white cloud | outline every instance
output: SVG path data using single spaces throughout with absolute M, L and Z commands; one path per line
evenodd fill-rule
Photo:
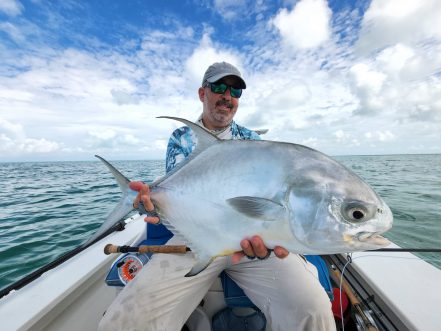
M 294 48 L 304 49 L 313 48 L 319 46 L 330 38 L 330 20 L 332 13 L 328 6 L 326 1 L 322 0 L 302 0 L 297 3 L 292 11 L 289 11 L 285 8 L 281 10 L 273 20 L 272 22 L 278 29 L 283 39 L 287 44 L 296 47 Z
M 357 48 L 363 52 L 368 52 L 401 43 L 417 44 L 437 40 L 441 37 L 441 7 L 438 0 L 390 0 L 386 1 L 380 0 L 373 0 L 365 14 L 363 20 L 359 39 L 357 43 Z
M 309 137 L 309 138 L 302 140 L 300 143 L 303 145 L 314 148 L 315 147 L 318 145 L 318 139 L 315 137 Z
M 132 94 L 128 91 L 115 89 L 112 89 L 110 92 L 116 104 L 121 105 L 139 104 L 140 101 L 139 98 Z
M 402 107 L 411 122 L 417 121 L 423 121 L 432 122 L 439 125 L 441 121 L 441 79 L 434 77 L 427 81 L 422 82 L 413 86 L 404 97 L 403 103 L 406 103 Z M 441 132 L 441 124 L 440 127 L 438 132 Z
M 357 63 L 350 68 L 349 72 L 352 83 L 351 85 L 353 90 L 359 99 L 360 103 L 360 107 L 357 109 L 357 113 L 362 114 L 370 114 L 381 110 L 385 107 L 385 103 L 382 97 L 382 89 L 386 78 L 385 74 L 370 67 L 372 66 L 365 63 Z
M 229 23 L 234 23 L 234 20 L 245 20 L 251 17 L 257 21 L 260 21 L 264 19 L 263 11 L 270 5 L 263 0 L 214 0 L 212 5 L 215 12 L 221 16 L 223 20 L 227 21 Z
M 16 16 L 21 14 L 23 10 L 24 9 L 22 4 L 17 0 L 1 0 L 0 3 L 0 11 L 4 12 L 7 15 L 12 16 Z
M 387 72 L 393 74 L 398 73 L 409 66 L 416 55 L 414 50 L 412 48 L 399 43 L 395 45 L 385 49 L 377 56 L 377 59 L 383 69 Z
M 441 67 L 441 58 L 438 64 L 438 54 L 430 54 L 439 47 L 433 45 L 429 54 L 419 46 L 409 46 L 398 43 L 383 50 L 368 58 L 351 66 L 349 76 L 353 93 L 359 99 L 359 104 L 355 112 L 357 114 L 371 115 L 375 113 L 381 113 L 390 120 L 392 115 L 399 121 L 420 120 L 439 120 L 437 101 L 440 91 L 441 79 L 435 74 Z
M 372 141 L 376 141 L 385 142 L 394 140 L 396 138 L 394 134 L 391 132 L 387 130 L 385 131 L 381 131 L 367 132 L 364 134 L 365 138 Z
M 128 130 L 118 129 L 118 130 L 107 128 L 103 128 L 98 131 L 88 131 L 89 138 L 88 136 L 87 150 L 104 150 L 112 149 L 112 152 L 130 148 L 134 146 L 141 148 L 143 147 L 142 142 L 140 139 L 131 133 L 123 132 Z
M 13 24 L 9 22 L 1 22 L 0 25 L 0 31 L 2 31 L 5 33 L 13 40 L 17 43 L 19 43 L 23 42 L 26 38 L 23 32 Z
M 214 6 L 216 11 L 226 20 L 231 20 L 236 18 L 246 7 L 246 1 L 244 0 L 214 0 Z
M 43 138 L 39 139 L 26 138 L 24 142 L 22 142 L 17 145 L 18 149 L 18 150 L 22 151 L 26 153 L 48 153 L 57 151 L 60 149 L 60 145 L 57 142 L 49 141 Z
M 209 33 L 205 33 L 203 36 L 201 41 L 197 48 L 193 51 L 189 58 L 185 62 L 186 73 L 191 85 L 188 87 L 196 90 L 199 86 L 200 88 L 203 75 L 208 66 L 216 62 L 226 61 L 234 65 L 244 74 L 242 63 L 239 57 L 234 52 L 224 48 L 225 47 L 218 47 L 212 43 Z
M 166 150 L 168 142 L 168 139 L 159 139 L 155 140 L 154 144 L 156 148 L 162 150 Z
M 371 69 L 368 64 L 362 63 L 357 63 L 350 68 L 350 72 L 354 79 L 355 84 L 359 88 L 368 90 L 368 93 L 378 93 L 381 89 L 386 78 L 386 76 L 381 72 Z
M 49 141 L 44 138 L 28 138 L 21 124 L 15 124 L 1 118 L 0 119 L 0 153 L 3 154 L 3 158 L 5 158 L 23 153 L 25 154 L 44 153 L 49 153 L 57 151 L 61 148 L 59 143 L 53 141 Z
M 350 138 L 350 135 L 346 134 L 343 130 L 339 130 L 335 132 L 334 133 L 335 138 L 336 136 L 337 141 L 344 141 Z
M 22 125 L 18 124 L 15 124 L 1 118 L 0 119 L 0 134 L 4 135 L 4 137 L 11 137 L 14 139 L 23 139 L 25 136 Z
M 100 131 L 90 131 L 89 134 L 93 137 L 98 139 L 99 140 L 107 140 L 114 139 L 116 135 L 116 133 L 114 130 L 110 129 L 104 129 Z
M 13 100 L 16 101 L 30 101 L 34 96 L 32 93 L 25 91 L 17 89 L 0 89 L 0 99 L 11 101 Z
M 159 115 L 175 115 L 177 100 L 170 107 L 170 99 L 165 99 L 160 105 L 171 108 L 165 113 L 161 113 L 163 108 L 159 107 L 155 99 L 160 92 L 164 83 L 164 78 L 155 94 L 153 88 L 147 89 L 137 81 L 141 70 L 127 58 L 121 56 L 117 53 L 110 54 L 106 52 L 94 54 L 86 51 L 68 49 L 57 53 L 47 53 L 41 50 L 33 55 L 27 55 L 29 69 L 11 77 L 0 77 L 0 114 L 4 119 L 0 126 L 0 133 L 4 132 L 2 136 L 2 158 L 22 155 L 31 155 L 31 151 L 38 154 L 56 152 L 66 158 L 71 158 L 75 151 L 81 151 L 80 158 L 91 157 L 103 148 L 112 149 L 116 152 L 130 150 L 137 144 L 149 144 L 148 139 L 140 139 L 148 132 L 158 132 L 157 128 L 149 130 L 149 126 L 166 127 L 164 123 L 156 123 L 155 117 Z M 167 73 L 159 74 L 159 67 L 156 72 L 159 76 L 168 77 Z M 182 105 L 187 103 L 181 98 Z M 56 143 L 59 139 L 64 143 Z M 148 77 L 141 77 L 147 81 Z
M 311 91 L 307 84 L 303 81 L 291 81 L 289 85 L 285 85 L 281 84 L 273 88 L 275 89 L 268 88 L 263 91 L 262 95 L 263 99 L 262 108 L 278 110 L 276 111 L 280 112 L 289 110 L 298 105 L 306 103 L 311 96 Z
M 423 81 L 441 69 L 441 55 L 437 53 L 441 50 L 441 44 L 421 47 L 416 45 L 411 46 L 400 43 L 396 44 L 386 48 L 377 54 L 375 57 L 376 64 L 378 68 L 388 75 L 390 79 L 394 81 L 394 83 L 399 82 L 403 83 L 408 82 Z

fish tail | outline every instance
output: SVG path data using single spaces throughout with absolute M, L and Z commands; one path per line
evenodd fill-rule
M 109 229 L 118 222 L 127 216 L 133 209 L 133 203 L 134 193 L 129 187 L 130 180 L 127 178 L 111 164 L 103 158 L 97 155 L 94 155 L 103 162 L 110 171 L 115 178 L 123 194 L 121 199 L 108 216 L 106 220 L 91 238 L 90 238 L 82 245 L 86 245 L 94 240 Z
M 102 161 L 110 171 L 115 178 L 122 192 L 124 193 L 128 191 L 129 187 L 130 180 L 126 177 L 111 164 L 106 160 L 100 156 L 95 154 L 95 158 L 96 157 Z

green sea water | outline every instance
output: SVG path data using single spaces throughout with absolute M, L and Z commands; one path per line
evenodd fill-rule
M 31 272 L 48 263 L 87 240 L 102 223 L 120 197 L 119 189 L 108 171 L 99 161 L 89 162 L 0 163 L 0 289 L 10 284 Z M 335 158 L 367 181 L 383 198 L 391 208 L 394 215 L 394 227 L 385 235 L 399 246 L 416 248 L 441 247 L 441 155 L 387 155 L 385 156 L 343 156 Z M 149 182 L 163 175 L 165 166 L 163 161 L 114 161 L 114 165 L 129 178 Z M 439 253 L 426 253 L 419 256 L 441 269 L 441 257 Z

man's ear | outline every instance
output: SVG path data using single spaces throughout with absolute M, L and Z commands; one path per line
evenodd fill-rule
M 202 87 L 201 86 L 198 90 L 198 92 L 199 98 L 201 102 L 204 102 L 205 93 L 205 89 Z

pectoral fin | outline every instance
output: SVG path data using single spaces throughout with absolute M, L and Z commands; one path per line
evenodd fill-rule
M 194 276 L 198 274 L 207 268 L 212 261 L 213 261 L 215 257 L 201 257 L 200 259 L 199 257 L 195 265 L 193 265 L 192 269 L 184 276 L 186 277 L 190 277 Z
M 228 204 L 237 211 L 251 218 L 264 221 L 275 221 L 279 220 L 285 216 L 286 210 L 284 206 L 276 201 L 264 198 L 247 196 L 242 196 L 233 198 L 227 200 Z

